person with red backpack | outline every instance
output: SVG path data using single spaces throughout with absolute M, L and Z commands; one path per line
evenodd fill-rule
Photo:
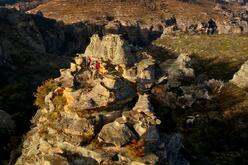
M 100 62 L 97 60 L 93 62 L 95 63 L 94 64 L 95 66 L 93 68 L 92 79 L 96 78 L 96 77 L 98 74 L 99 70 L 101 66 Z
M 100 63 L 97 59 L 95 66 L 96 65 L 95 67 L 98 72 L 100 68 Z

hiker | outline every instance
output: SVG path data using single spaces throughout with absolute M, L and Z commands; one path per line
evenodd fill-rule
M 98 75 L 99 71 L 99 70 L 101 66 L 100 62 L 97 60 L 95 61 L 94 62 L 94 66 L 93 64 L 94 67 L 92 75 L 92 78 L 94 78 Z
M 86 58 L 86 67 L 90 67 L 92 62 L 92 58 L 89 56 L 87 57 Z
M 208 22 L 208 26 L 207 33 L 208 35 L 212 35 L 216 32 L 217 28 L 217 26 L 214 20 L 212 19 L 211 18 Z
M 101 66 L 99 61 L 96 61 L 96 70 L 99 71 L 100 67 Z

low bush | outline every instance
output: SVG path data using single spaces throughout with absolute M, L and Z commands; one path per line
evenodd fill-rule
M 45 81 L 42 85 L 37 88 L 37 92 L 34 93 L 35 99 L 36 97 L 34 104 L 36 106 L 40 108 L 43 108 L 45 105 L 45 101 L 44 101 L 47 94 L 50 94 L 48 93 L 56 89 L 58 86 L 56 82 L 54 80 L 50 79 L 50 80 Z

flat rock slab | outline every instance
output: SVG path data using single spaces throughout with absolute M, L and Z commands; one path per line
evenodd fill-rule
M 131 142 L 133 140 L 137 138 L 136 136 L 129 128 L 126 124 L 120 124 L 117 122 L 113 122 L 104 126 L 100 132 L 98 136 L 99 139 L 102 140 L 107 143 L 113 144 L 118 147 L 120 147 Z

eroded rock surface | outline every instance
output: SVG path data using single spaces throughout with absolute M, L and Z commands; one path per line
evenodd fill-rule
M 132 55 L 131 52 L 130 48 L 125 41 L 120 39 L 120 36 L 116 35 L 110 35 L 104 36 L 101 40 L 100 37 L 97 35 L 93 35 L 95 36 L 91 37 L 91 43 L 87 48 L 85 52 L 86 55 L 97 58 L 101 59 L 104 61 L 111 61 L 112 64 L 117 65 L 122 65 L 120 64 L 127 65 L 133 65 L 135 62 L 135 56 Z
M 213 80 L 205 81 L 205 83 L 198 84 L 190 83 L 195 77 L 194 71 L 190 64 L 191 58 L 186 55 L 181 55 L 175 60 L 169 60 L 162 64 L 160 68 L 156 68 L 155 61 L 152 56 L 144 52 L 131 53 L 132 46 L 122 40 L 120 36 L 116 35 L 108 35 L 101 39 L 97 36 L 93 36 L 90 44 L 85 53 L 77 56 L 71 64 L 70 69 L 61 69 L 61 76 L 53 80 L 57 84 L 57 88 L 48 92 L 44 99 L 44 105 L 37 112 L 32 121 L 33 127 L 26 135 L 22 148 L 22 154 L 18 159 L 15 165 L 56 164 L 149 164 L 188 164 L 188 162 L 179 152 L 183 146 L 181 142 L 181 136 L 177 134 L 163 137 L 157 127 L 162 122 L 156 115 L 151 101 L 151 97 L 164 102 L 171 108 L 182 107 L 189 107 L 199 99 L 211 99 L 210 92 L 221 88 L 221 82 Z M 85 65 L 85 60 L 89 56 L 93 57 L 101 62 L 101 66 L 97 74 L 93 74 L 94 69 Z M 154 70 L 161 70 L 158 76 Z M 163 81 L 156 80 L 160 75 Z

